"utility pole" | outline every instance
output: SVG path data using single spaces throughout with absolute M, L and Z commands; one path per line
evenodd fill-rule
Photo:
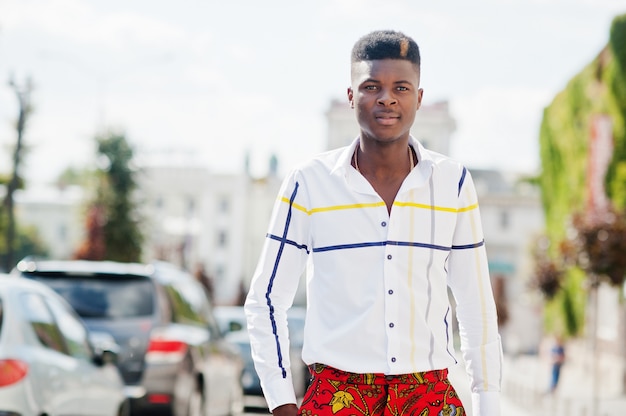
M 20 161 L 23 145 L 23 136 L 26 123 L 29 114 L 31 110 L 30 99 L 30 94 L 32 90 L 32 82 L 29 77 L 23 87 L 18 86 L 11 76 L 9 84 L 13 89 L 16 95 L 19 106 L 19 113 L 16 125 L 17 135 L 17 141 L 13 155 L 13 171 L 8 186 L 4 204 L 7 210 L 7 220 L 6 243 L 7 250 L 4 268 L 9 271 L 14 267 L 16 226 L 15 222 L 14 201 L 13 195 L 19 186 L 20 178 L 19 173 Z

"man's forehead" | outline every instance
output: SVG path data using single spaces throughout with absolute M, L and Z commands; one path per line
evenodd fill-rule
M 415 74 L 419 77 L 420 72 L 419 67 L 410 61 L 402 59 L 383 59 L 379 60 L 365 60 L 353 62 L 351 65 L 351 73 L 352 77 L 366 75 L 364 74 L 374 75 L 377 73 L 392 73 L 396 71 L 400 72 L 401 71 L 409 68 L 413 70 Z

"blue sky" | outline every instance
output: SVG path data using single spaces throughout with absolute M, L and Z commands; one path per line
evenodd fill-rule
M 102 126 L 124 130 L 139 155 L 205 165 L 216 173 L 242 170 L 246 151 L 250 153 L 253 173 L 264 174 L 271 154 L 277 153 L 282 173 L 300 161 L 326 148 L 325 113 L 332 99 L 344 99 L 349 80 L 349 51 L 358 37 L 374 29 L 398 29 L 412 36 L 420 44 L 422 55 L 422 84 L 425 104 L 448 100 L 457 125 L 450 154 L 470 167 L 496 168 L 533 173 L 538 167 L 537 138 L 543 107 L 607 44 L 611 19 L 626 11 L 626 3 L 615 0 L 532 0 L 422 1 L 318 0 L 310 2 L 233 0 L 227 2 L 204 0 L 0 0 L 0 173 L 10 170 L 8 146 L 16 140 L 12 126 L 17 114 L 17 100 L 5 81 L 12 73 L 19 84 L 29 75 L 36 86 L 31 98 L 35 109 L 24 138 L 29 148 L 22 174 L 33 183 L 52 179 L 66 166 L 85 166 L 94 163 L 93 136 Z

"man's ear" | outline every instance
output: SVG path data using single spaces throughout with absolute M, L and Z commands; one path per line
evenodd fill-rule
M 418 90 L 418 98 L 417 102 L 416 111 L 420 109 L 422 101 L 423 95 L 423 90 L 424 89 L 420 88 Z
M 347 91 L 348 100 L 350 104 L 350 108 L 354 108 L 354 106 L 353 91 L 351 87 L 349 87 L 348 86 Z

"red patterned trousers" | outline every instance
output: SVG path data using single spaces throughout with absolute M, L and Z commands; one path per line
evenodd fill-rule
M 439 370 L 391 376 L 377 373 L 371 374 L 360 374 L 345 372 L 325 365 L 315 364 L 310 367 L 312 381 L 304 396 L 298 415 L 307 416 L 435 416 L 465 416 L 466 414 L 460 399 L 447 377 L 447 370 Z

